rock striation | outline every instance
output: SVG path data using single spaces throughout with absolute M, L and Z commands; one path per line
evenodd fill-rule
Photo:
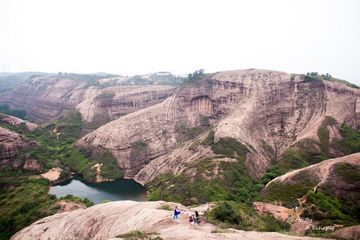
M 0 113 L 0 122 L 3 122 L 12 126 L 16 127 L 20 127 L 23 125 L 25 126 L 27 130 L 32 131 L 33 131 L 39 126 L 36 124 L 32 123 L 28 121 L 26 121 L 17 117 L 12 116 Z
M 126 115 L 109 123 L 86 135 L 78 141 L 78 146 L 107 149 L 117 158 L 119 166 L 124 169 L 126 177 L 134 178 L 143 183 L 152 179 L 154 174 L 146 172 L 142 169 L 156 169 L 160 172 L 172 172 L 182 164 L 181 160 L 170 168 L 167 164 L 168 158 L 176 149 L 182 148 L 184 143 L 194 138 L 194 132 L 208 124 L 213 128 L 216 142 L 222 138 L 233 138 L 240 142 L 248 148 L 249 152 L 246 157 L 246 165 L 252 177 L 257 178 L 261 177 L 269 166 L 281 156 L 288 148 L 305 139 L 312 139 L 319 142 L 317 131 L 325 119 L 330 116 L 339 124 L 345 122 L 356 128 L 360 127 L 359 108 L 360 90 L 352 88 L 340 83 L 320 80 L 308 81 L 301 75 L 293 75 L 282 72 L 267 70 L 250 69 L 222 72 L 207 75 L 193 82 L 189 82 L 175 91 L 173 95 L 160 103 Z M 335 130 L 329 132 L 331 139 L 335 139 L 339 133 Z
M 97 91 L 87 97 L 75 107 L 81 113 L 83 120 L 87 122 L 105 123 L 125 115 L 161 102 L 168 98 L 172 93 L 173 86 L 161 85 L 145 85 L 141 86 L 118 86 L 108 87 Z
M 172 94 L 173 86 L 159 85 L 129 86 L 113 86 L 108 87 L 102 86 L 99 82 L 96 84 L 91 84 L 85 79 L 73 79 L 66 75 L 57 75 L 55 76 L 34 76 L 27 81 L 16 88 L 3 94 L 0 98 L 0 103 L 7 104 L 14 108 L 25 109 L 27 113 L 27 117 L 36 122 L 45 122 L 53 120 L 65 113 L 76 109 L 80 111 L 84 120 L 88 122 L 96 121 L 101 124 L 117 118 L 128 113 L 147 107 L 160 102 Z
M 33 141 L 30 141 L 26 139 L 22 136 L 16 133 L 1 127 L 0 128 L 0 167 L 4 165 L 7 165 L 11 163 L 11 162 L 16 156 L 18 154 L 22 151 L 37 145 L 37 143 Z
M 23 229 L 17 233 L 11 238 L 12 240 L 29 239 L 39 239 L 68 240 L 75 239 L 79 240 L 92 239 L 102 240 L 109 239 L 122 239 L 116 236 L 135 230 L 139 230 L 147 232 L 155 232 L 159 234 L 161 238 L 165 240 L 170 239 L 184 240 L 191 239 L 224 239 L 251 240 L 255 239 L 272 240 L 291 240 L 320 239 L 318 238 L 292 236 L 274 232 L 265 232 L 243 231 L 230 229 L 224 233 L 212 233 L 217 228 L 213 224 L 203 222 L 198 226 L 193 226 L 188 223 L 188 214 L 194 209 L 187 209 L 179 204 L 169 203 L 173 208 L 176 204 L 183 211 L 178 220 L 172 220 L 172 211 L 159 209 L 165 202 L 160 201 L 156 202 L 147 202 L 119 201 L 103 204 L 99 204 L 89 208 L 60 213 L 42 219 Z

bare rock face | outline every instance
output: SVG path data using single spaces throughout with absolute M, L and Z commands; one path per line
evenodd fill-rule
M 326 117 L 330 116 L 340 123 L 346 122 L 354 126 L 359 126 L 360 122 L 358 104 L 360 97 L 360 90 L 348 87 L 339 83 L 323 81 L 305 81 L 301 75 L 293 76 L 283 72 L 251 69 L 247 70 L 229 71 L 208 75 L 194 82 L 188 84 L 176 90 L 174 94 L 163 102 L 119 118 L 103 126 L 79 140 L 77 145 L 82 147 L 101 148 L 110 150 L 117 159 L 120 167 L 125 170 L 125 175 L 132 178 L 137 174 L 144 176 L 154 176 L 142 171 L 147 166 L 151 169 L 161 170 L 161 166 L 166 166 L 169 159 L 165 157 L 194 136 L 186 136 L 207 121 L 213 127 L 215 134 L 215 141 L 228 137 L 235 139 L 245 145 L 249 150 L 246 160 L 246 165 L 251 175 L 255 178 L 261 177 L 273 160 L 277 159 L 291 146 L 304 139 L 312 139 L 319 142 L 317 131 Z M 330 132 L 333 139 L 337 137 L 335 130 Z M 144 182 L 151 180 L 141 177 L 139 181 Z M 269 148 L 273 152 L 273 156 L 269 157 Z M 153 161 L 158 166 L 153 166 Z
M 65 212 L 72 211 L 80 209 L 84 209 L 87 207 L 83 204 L 75 203 L 70 201 L 62 200 L 57 203 L 59 210 L 58 212 Z
M 42 169 L 42 167 L 36 159 L 29 159 L 25 160 L 23 167 L 24 170 L 29 171 L 36 172 L 40 172 Z
M 36 124 L 32 123 L 28 121 L 26 121 L 16 117 L 4 114 L 0 114 L 0 121 L 1 121 L 5 123 L 9 124 L 16 127 L 21 127 L 19 126 L 23 125 L 30 131 L 36 130 L 35 129 L 39 126 Z
M 76 108 L 81 114 L 84 121 L 89 122 L 105 123 L 125 115 L 161 102 L 171 95 L 172 93 L 173 86 L 159 85 L 145 85 L 143 86 L 120 86 L 108 87 L 100 90 L 100 89 L 86 97 L 83 101 L 76 106 Z
M 40 122 L 52 120 L 58 117 L 66 111 L 72 110 L 87 94 L 87 92 L 91 91 L 91 88 L 85 89 L 86 82 L 84 81 L 73 80 L 57 76 L 55 77 L 35 77 L 1 97 L 0 102 L 8 104 L 12 107 L 21 109 L 25 109 L 28 117 L 36 122 Z
M 55 182 L 59 180 L 60 178 L 60 176 L 63 170 L 59 167 L 55 167 L 51 169 L 45 173 L 41 174 L 42 177 L 49 180 L 51 182 Z
M 31 147 L 36 146 L 35 142 L 24 139 L 21 135 L 18 134 L 1 127 L 0 128 L 0 167 L 4 165 L 8 165 L 15 156 L 22 151 Z
M 333 233 L 332 232 L 331 236 L 337 238 L 335 239 L 350 240 L 359 240 L 360 238 L 360 225 L 355 225 L 357 226 L 348 227 L 337 230 Z
M 312 222 L 301 219 L 298 214 L 298 211 L 281 206 L 276 205 L 268 203 L 260 202 L 255 202 L 254 201 L 253 206 L 256 210 L 258 214 L 262 215 L 266 214 L 270 214 L 275 218 L 281 221 L 286 222 L 291 225 L 291 231 L 296 233 L 299 234 L 304 235 L 307 230 L 311 229 L 314 225 Z
M 36 122 L 44 122 L 53 120 L 65 113 L 77 109 L 81 112 L 84 121 L 90 122 L 95 121 L 101 124 L 117 118 L 123 115 L 160 102 L 172 94 L 172 86 L 149 85 L 145 86 L 117 86 L 104 88 L 97 86 L 92 86 L 87 83 L 86 80 L 72 79 L 66 76 L 60 76 L 40 77 L 34 77 L 13 90 L 0 97 L 0 102 L 7 104 L 14 108 L 25 109 L 29 118 Z
M 66 240 L 75 239 L 79 240 L 86 239 L 96 239 L 100 240 L 111 239 L 121 239 L 116 237 L 131 231 L 138 230 L 148 232 L 157 232 L 162 239 L 177 239 L 181 240 L 194 239 L 227 239 L 250 240 L 254 239 L 273 240 L 293 240 L 318 239 L 320 238 L 301 237 L 293 236 L 272 232 L 259 232 L 249 231 L 249 232 L 231 229 L 225 233 L 213 233 L 212 231 L 216 229 L 214 225 L 202 222 L 199 226 L 190 226 L 188 220 L 189 214 L 193 213 L 194 209 L 188 209 L 176 203 L 182 212 L 178 220 L 172 220 L 172 211 L 159 209 L 166 202 L 145 202 L 119 201 L 103 204 L 99 204 L 89 208 L 60 213 L 42 219 L 23 229 L 17 233 L 11 238 L 12 240 L 33 239 L 50 239 L 57 240 L 68 239 Z M 174 203 L 166 203 L 174 206 Z
M 253 206 L 260 215 L 267 214 L 267 213 L 272 215 L 277 219 L 282 221 L 286 221 L 289 217 L 291 214 L 291 210 L 287 208 L 282 206 L 278 206 L 273 204 L 260 202 L 255 202 L 254 201 Z

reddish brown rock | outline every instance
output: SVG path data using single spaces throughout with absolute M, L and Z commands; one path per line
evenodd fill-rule
M 18 87 L 0 96 L 0 102 L 8 104 L 12 107 L 20 109 L 25 109 L 28 118 L 36 122 L 44 122 L 53 120 L 70 111 L 79 110 L 84 120 L 88 122 L 95 122 L 98 124 L 105 123 L 118 117 L 158 103 L 162 101 L 172 94 L 173 86 L 150 85 L 138 86 L 122 86 L 106 87 L 90 86 L 86 80 L 76 79 L 72 79 L 68 76 L 64 75 L 56 75 L 58 76 L 42 77 L 36 76 L 30 79 Z
M 62 200 L 57 203 L 57 204 L 59 208 L 59 213 L 63 212 L 67 212 L 76 210 L 80 209 L 84 209 L 87 207 L 83 204 L 75 203 L 70 201 Z
M 228 71 L 208 75 L 194 82 L 181 87 L 170 97 L 160 103 L 124 116 L 107 124 L 88 134 L 78 141 L 78 146 L 95 148 L 108 149 L 117 158 L 119 166 L 125 170 L 126 177 L 135 178 L 140 182 L 147 182 L 154 176 L 151 169 L 156 169 L 160 172 L 176 172 L 182 165 L 183 161 L 173 162 L 171 169 L 167 163 L 176 149 L 183 149 L 183 143 L 194 137 L 186 134 L 202 126 L 207 119 L 215 131 L 215 142 L 221 138 L 230 137 L 235 139 L 247 146 L 250 152 L 247 154 L 246 165 L 252 177 L 257 178 L 261 177 L 274 160 L 278 159 L 288 148 L 308 138 L 318 142 L 317 130 L 328 115 L 334 118 L 339 124 L 346 122 L 354 126 L 360 125 L 357 104 L 360 97 L 360 90 L 339 83 L 326 81 L 304 81 L 303 77 L 299 75 L 293 77 L 289 74 L 282 72 L 266 70 L 250 69 L 246 70 Z M 338 131 L 331 129 L 331 138 L 336 139 Z M 144 147 L 139 149 L 139 143 Z
M 253 206 L 259 214 L 263 215 L 264 214 L 270 214 L 279 220 L 284 221 L 288 220 L 289 216 L 292 214 L 291 210 L 285 207 L 267 203 L 259 202 L 255 202 L 254 201 Z
M 22 136 L 14 132 L 8 130 L 4 128 L 0 127 L 0 167 L 4 165 L 12 165 L 11 162 L 16 156 L 18 154 L 24 150 L 33 147 L 37 145 L 34 141 L 30 141 L 26 139 Z M 15 167 L 22 163 L 16 162 L 18 163 L 14 163 Z
M 30 131 L 36 130 L 35 129 L 39 126 L 36 124 L 32 123 L 28 121 L 23 120 L 19 118 L 12 116 L 0 113 L 0 121 L 1 121 L 16 127 L 21 127 L 19 126 L 23 125 Z
M 166 203 L 172 206 L 177 205 L 182 212 L 178 220 L 172 220 L 172 211 L 159 209 L 165 202 L 147 202 L 119 201 L 102 204 L 99 204 L 89 208 L 60 213 L 47 217 L 36 222 L 18 232 L 11 238 L 12 240 L 35 239 L 75 239 L 79 240 L 90 239 L 120 239 L 115 237 L 131 231 L 138 230 L 148 232 L 157 232 L 161 238 L 165 240 L 176 239 L 182 240 L 199 239 L 224 240 L 259 240 L 314 240 L 319 238 L 304 237 L 292 236 L 274 232 L 265 232 L 245 231 L 230 229 L 221 233 L 215 233 L 213 232 L 217 227 L 212 224 L 203 222 L 198 226 L 191 226 L 188 221 L 189 213 L 195 211 L 174 203 Z
M 357 226 L 348 227 L 337 230 L 330 235 L 338 239 L 347 240 L 360 240 L 360 225 L 355 225 Z
M 42 169 L 42 167 L 36 159 L 29 159 L 25 160 L 23 167 L 24 170 L 29 171 L 36 172 L 40 172 Z

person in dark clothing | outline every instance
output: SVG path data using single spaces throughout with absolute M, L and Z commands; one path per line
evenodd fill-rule
M 195 218 L 194 222 L 197 224 L 201 223 L 200 222 L 200 217 L 198 212 L 196 210 L 195 213 Z
M 180 215 L 180 211 L 177 207 L 176 205 L 174 211 L 173 219 L 178 219 L 178 215 Z
M 189 218 L 189 222 L 190 224 L 194 224 L 194 219 L 191 215 Z

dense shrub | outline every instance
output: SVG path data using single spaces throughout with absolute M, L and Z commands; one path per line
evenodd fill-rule
M 360 167 L 357 165 L 345 163 L 340 163 L 335 165 L 335 170 L 337 174 L 338 175 L 346 182 L 350 184 L 354 184 L 358 182 L 360 182 Z
M 13 234 L 35 221 L 41 218 L 56 212 L 56 198 L 53 197 L 47 194 L 49 185 L 48 181 L 44 179 L 37 179 L 21 177 L 14 177 L 10 179 L 1 179 L 7 184 L 11 184 L 11 188 L 1 188 L 4 189 L 0 193 L 0 206 L 1 204 L 0 213 L 0 239 L 9 239 Z
M 332 196 L 323 192 L 318 191 L 317 193 L 313 192 L 314 191 L 309 191 L 306 195 L 306 205 L 302 214 L 302 217 L 307 217 L 314 220 L 318 221 L 322 221 L 327 224 L 336 223 L 348 224 L 355 223 L 355 220 L 350 216 L 345 213 L 344 207 L 339 200 Z
M 26 111 L 22 109 L 11 109 L 9 105 L 5 104 L 4 106 L 4 104 L 0 104 L 0 112 L 8 115 L 14 116 L 19 118 L 24 119 L 26 118 Z
M 293 207 L 297 205 L 298 205 L 298 203 L 297 199 L 303 196 L 316 185 L 316 183 L 302 182 L 290 184 L 288 183 L 283 183 L 271 182 L 267 187 L 267 188 L 262 191 L 258 198 L 258 200 L 266 202 L 280 202 L 284 205 L 288 207 Z
M 259 216 L 253 208 L 243 204 L 234 202 L 219 202 L 207 215 L 208 220 L 223 227 L 230 227 L 239 229 L 244 230 L 269 231 L 285 231 L 289 229 L 289 225 L 276 219 L 270 215 L 265 215 Z
M 67 195 L 58 199 L 61 200 L 66 200 L 77 203 L 83 204 L 87 206 L 88 207 L 90 207 L 94 205 L 94 203 L 88 199 L 86 198 L 82 198 L 71 195 Z
M 355 129 L 351 128 L 352 127 L 346 124 L 342 124 L 341 129 L 340 127 L 340 132 L 342 136 L 342 140 L 340 140 L 337 146 L 346 154 L 352 154 L 350 153 L 360 152 L 360 132 Z

